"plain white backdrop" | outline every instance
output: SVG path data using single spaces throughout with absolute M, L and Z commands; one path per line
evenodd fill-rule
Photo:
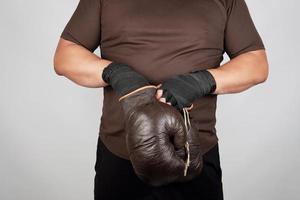
M 93 199 L 94 166 L 96 155 L 96 146 L 102 110 L 102 89 L 90 89 L 79 86 L 65 78 L 57 76 L 53 69 L 53 57 L 59 36 L 77 5 L 78 0 L 27 1 L 21 0 L 0 2 L 0 112 L 0 200 L 82 200 Z M 221 163 L 223 173 L 224 195 L 226 200 L 293 200 L 299 198 L 300 160 L 300 100 L 299 89 L 300 81 L 298 77 L 300 72 L 298 61 L 300 51 L 299 0 L 274 1 L 246 0 L 253 19 L 266 47 L 269 59 L 270 69 L 269 79 L 264 83 L 239 94 L 219 95 L 217 111 L 217 133 L 219 138 Z

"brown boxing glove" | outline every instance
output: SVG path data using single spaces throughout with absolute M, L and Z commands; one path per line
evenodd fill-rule
M 177 180 L 184 172 L 186 164 L 185 160 L 180 157 L 176 154 L 176 150 L 185 149 L 186 139 L 186 132 L 183 119 L 177 110 L 170 106 L 158 101 L 155 96 L 157 87 L 150 84 L 147 79 L 137 72 L 130 66 L 124 63 L 112 62 L 103 70 L 102 79 L 114 89 L 118 95 L 125 114 L 125 130 L 127 134 L 126 138 L 128 150 L 131 162 L 138 177 L 151 185 L 157 186 L 166 184 Z
M 145 86 L 134 91 L 120 98 L 121 103 L 125 114 L 125 124 L 127 147 L 129 152 L 129 156 L 136 173 L 143 181 L 153 186 L 158 186 L 163 185 L 182 179 L 187 165 L 186 161 L 185 150 L 187 137 L 183 118 L 179 112 L 174 108 L 157 100 L 155 96 L 156 90 L 156 86 Z M 177 154 L 176 151 L 178 151 L 183 154 Z

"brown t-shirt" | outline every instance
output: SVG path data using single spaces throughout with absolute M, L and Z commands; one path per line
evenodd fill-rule
M 63 31 L 61 37 L 81 45 L 93 53 L 100 44 L 102 58 L 130 65 L 138 72 L 146 77 L 151 83 L 156 85 L 176 74 L 186 73 L 197 70 L 219 67 L 225 51 L 231 58 L 252 50 L 264 49 L 263 43 L 254 25 L 244 0 L 133 0 L 80 0 L 76 10 Z M 112 87 L 108 86 L 103 89 L 104 93 L 103 107 L 99 134 L 104 144 L 115 154 L 128 160 L 128 153 L 126 148 L 124 126 L 124 116 L 117 96 Z M 216 120 L 215 116 L 217 95 L 208 95 L 192 102 L 194 106 L 190 113 L 191 121 L 195 126 L 202 137 L 201 142 L 206 153 L 218 142 L 215 126 Z

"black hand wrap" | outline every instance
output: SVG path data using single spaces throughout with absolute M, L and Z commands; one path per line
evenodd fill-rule
M 205 70 L 202 70 L 190 73 L 178 75 L 171 78 L 162 83 L 161 88 L 163 91 L 162 97 L 166 98 L 166 101 L 169 102 L 181 112 L 184 107 L 189 107 L 192 101 L 203 96 L 210 94 L 214 92 L 216 88 L 216 82 L 214 78 L 209 71 Z
M 143 76 L 136 72 L 129 66 L 125 64 L 122 63 L 112 62 L 105 68 L 104 69 L 102 75 L 102 79 L 107 83 L 112 86 L 112 87 L 120 97 L 143 86 L 149 85 L 149 83 Z

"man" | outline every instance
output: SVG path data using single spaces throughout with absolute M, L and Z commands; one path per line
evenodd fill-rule
M 59 41 L 54 60 L 55 71 L 58 75 L 62 75 L 82 86 L 93 88 L 104 87 L 103 113 L 101 119 L 97 153 L 95 184 L 95 199 L 118 199 L 122 198 L 137 199 L 223 199 L 222 176 L 219 160 L 218 141 L 215 126 L 216 121 L 215 116 L 217 95 L 241 92 L 253 86 L 265 82 L 268 75 L 268 65 L 264 45 L 254 25 L 244 0 L 193 0 L 189 1 L 175 0 L 162 1 L 158 0 L 151 1 L 139 0 L 124 1 L 118 0 L 80 0 L 76 10 L 66 26 Z M 203 168 L 200 175 L 188 182 L 173 182 L 166 185 L 156 187 L 147 185 L 137 177 L 129 159 L 124 123 L 125 119 L 120 102 L 120 94 L 125 95 L 130 92 L 145 85 L 157 85 L 156 98 L 181 112 L 183 108 L 189 107 L 191 122 L 198 132 L 203 153 Z M 225 51 L 229 55 L 230 61 L 220 66 Z M 99 45 L 101 50 L 101 58 L 93 53 Z M 118 80 L 120 84 L 112 85 L 112 79 Z

